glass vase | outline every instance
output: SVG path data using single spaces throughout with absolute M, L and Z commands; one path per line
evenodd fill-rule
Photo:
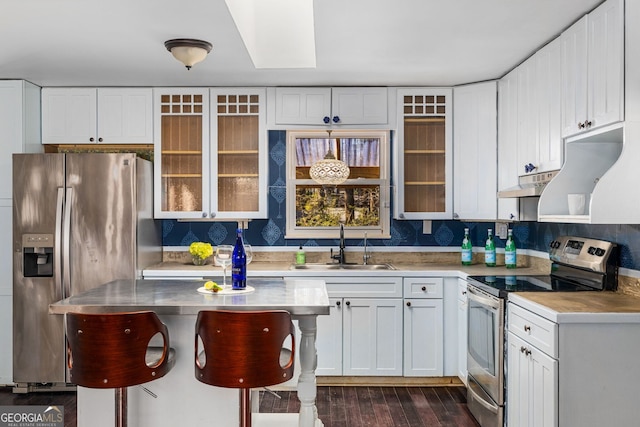
M 197 266 L 201 266 L 206 264 L 207 258 L 203 258 L 196 256 L 192 256 L 192 260 L 193 264 Z

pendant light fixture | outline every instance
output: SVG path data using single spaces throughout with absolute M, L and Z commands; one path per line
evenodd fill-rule
M 211 50 L 213 46 L 210 42 L 194 39 L 173 39 L 165 42 L 165 46 L 169 52 L 171 52 L 174 57 L 185 65 L 188 71 L 192 66 L 204 60 L 207 55 Z
M 332 145 L 330 140 L 331 134 L 331 130 L 328 131 L 329 139 L 329 150 L 323 159 L 314 163 L 311 167 L 309 172 L 312 179 L 323 186 L 336 186 L 346 181 L 350 174 L 350 170 L 347 164 L 340 160 L 336 159 L 332 151 Z

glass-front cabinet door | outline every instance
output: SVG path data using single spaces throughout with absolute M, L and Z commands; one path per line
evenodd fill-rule
M 265 90 L 260 88 L 245 89 L 241 88 L 154 88 L 155 122 L 154 164 L 155 172 L 155 218 L 195 219 L 250 219 L 267 217 L 267 149 L 265 99 Z
M 243 218 L 267 218 L 267 144 L 265 104 L 266 90 L 259 88 L 226 88 L 222 89 L 211 89 L 211 142 L 212 194 L 211 198 L 212 212 L 216 218 L 245 219 Z
M 433 89 L 397 89 L 398 126 L 394 173 L 395 196 L 394 219 L 452 219 L 452 92 L 450 88 L 435 88 Z
M 209 184 L 209 90 L 197 88 L 154 88 L 154 217 L 159 218 L 209 218 Z

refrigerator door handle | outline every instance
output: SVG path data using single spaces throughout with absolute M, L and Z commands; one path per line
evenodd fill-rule
M 71 297 L 71 280 L 70 257 L 70 235 L 71 211 L 73 192 L 72 188 L 66 188 L 65 194 L 64 213 L 63 225 L 62 230 L 63 234 L 62 238 L 63 244 L 62 248 L 63 272 L 63 298 Z
M 60 187 L 57 190 L 57 194 L 55 224 L 54 251 L 54 276 L 55 288 L 58 290 L 62 290 L 62 239 L 63 202 L 64 200 L 64 188 Z

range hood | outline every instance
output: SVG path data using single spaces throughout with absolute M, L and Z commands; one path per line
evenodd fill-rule
M 526 175 L 519 177 L 519 185 L 505 189 L 498 192 L 498 197 L 503 198 L 539 197 L 546 186 L 559 171 L 544 172 Z

